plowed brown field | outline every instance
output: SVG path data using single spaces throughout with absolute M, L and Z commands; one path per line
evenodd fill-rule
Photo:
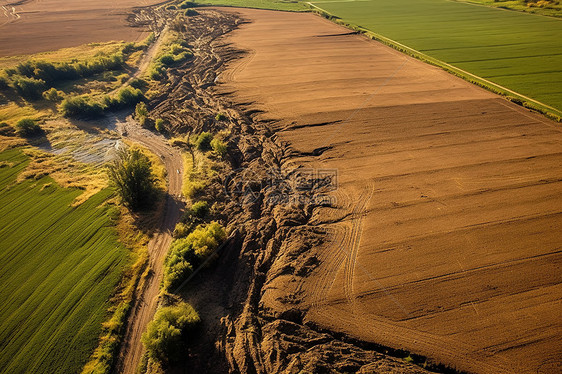
M 361 339 L 411 351 L 464 370 L 482 373 L 560 373 L 562 350 L 562 127 L 451 75 L 349 31 L 312 14 L 300 14 L 242 9 L 233 11 L 252 21 L 231 34 L 227 40 L 250 52 L 219 77 L 219 92 L 230 93 L 233 100 L 264 111 L 259 118 L 277 120 L 277 133 L 299 151 L 319 154 L 301 157 L 296 161 L 309 167 L 338 169 L 337 208 L 323 208 L 316 216 L 316 223 L 327 228 L 331 238 L 324 247 L 315 249 L 321 265 L 303 282 L 308 321 Z
M 7 56 L 36 53 L 81 45 L 87 43 L 117 40 L 132 41 L 138 40 L 147 34 L 140 29 L 129 27 L 126 18 L 133 7 L 154 4 L 159 0 L 118 0 L 109 2 L 90 0 L 26 0 L 20 1 L 0 0 L 0 56 Z

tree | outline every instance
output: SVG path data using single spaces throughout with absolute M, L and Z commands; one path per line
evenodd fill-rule
M 108 173 L 112 182 L 116 187 L 121 198 L 125 205 L 134 211 L 150 208 L 152 205 L 156 196 L 156 191 L 155 178 L 152 172 L 152 165 L 149 159 L 139 149 L 135 149 L 127 151 L 121 151 L 118 158 L 113 164 L 108 167 Z

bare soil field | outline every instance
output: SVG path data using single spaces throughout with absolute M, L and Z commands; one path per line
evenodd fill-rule
M 101 42 L 114 40 L 135 41 L 139 40 L 146 36 L 146 31 L 139 28 L 132 28 L 128 25 L 127 18 L 133 7 L 155 4 L 158 0 L 120 0 L 109 2 L 70 0 L 26 0 L 22 1 L 0 0 L 0 56 L 8 56 L 37 53 L 94 42 Z
M 408 350 L 462 370 L 481 373 L 560 373 L 562 350 L 562 273 L 559 266 L 562 260 L 562 127 L 499 97 L 376 42 L 364 38 L 314 15 L 238 9 L 230 10 L 250 21 L 228 35 L 226 41 L 249 52 L 244 58 L 234 61 L 218 79 L 217 92 L 250 109 L 260 121 L 274 120 L 276 134 L 293 148 L 292 163 L 318 169 L 338 169 L 338 184 L 335 207 L 315 209 L 310 225 L 327 229 L 330 241 L 310 249 L 320 264 L 298 283 L 288 272 L 266 279 L 260 307 L 265 310 L 285 308 L 281 300 L 289 295 L 299 295 L 299 308 L 305 311 L 303 322 L 365 341 Z

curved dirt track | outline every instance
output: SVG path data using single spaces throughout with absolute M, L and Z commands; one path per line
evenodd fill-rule
M 321 209 L 315 224 L 329 230 L 331 242 L 315 251 L 321 265 L 303 281 L 305 319 L 328 329 L 395 348 L 403 348 L 465 371 L 484 373 L 555 373 L 562 366 L 562 273 L 559 268 L 562 261 L 562 127 L 453 76 L 349 31 L 314 15 L 239 9 L 230 11 L 250 20 L 226 39 L 249 52 L 247 57 L 233 63 L 219 78 L 218 92 L 228 94 L 233 101 L 263 111 L 258 118 L 277 120 L 279 136 L 302 154 L 319 154 L 301 157 L 296 161 L 308 167 L 338 169 L 337 207 Z M 286 276 L 268 287 L 276 290 L 288 288 Z
M 141 341 L 141 337 L 157 308 L 159 288 L 163 272 L 163 262 L 172 240 L 172 233 L 183 208 L 183 204 L 180 198 L 183 172 L 183 163 L 180 151 L 168 145 L 165 138 L 140 127 L 136 122 L 129 117 L 126 122 L 117 124 L 119 131 L 127 138 L 146 147 L 161 158 L 167 171 L 168 179 L 168 192 L 160 226 L 148 244 L 149 262 L 151 273 L 141 294 L 135 299 L 119 356 L 118 373 L 135 373 L 143 353 L 143 347 Z

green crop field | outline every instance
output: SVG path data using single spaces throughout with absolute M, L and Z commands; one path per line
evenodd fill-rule
M 242 7 L 262 9 L 266 9 L 288 11 L 299 11 L 310 10 L 310 7 L 305 4 L 304 2 L 295 0 L 196 0 L 197 3 L 208 5 L 216 5 L 236 7 Z
M 117 235 L 111 224 L 108 207 L 100 206 L 113 192 L 104 190 L 77 207 L 72 207 L 71 203 L 80 194 L 81 190 L 60 188 L 48 176 L 38 180 L 27 180 L 20 183 L 16 182 L 17 175 L 23 170 L 29 161 L 19 150 L 10 150 L 0 153 L 0 291 L 0 373 L 75 373 L 81 371 L 82 366 L 96 347 L 102 323 L 106 318 L 109 299 L 117 284 L 128 257 L 126 249 L 117 242 Z
M 323 0 L 311 2 L 316 6 L 341 18 L 345 22 L 365 28 L 430 56 L 500 85 L 562 111 L 562 19 L 448 0 Z

